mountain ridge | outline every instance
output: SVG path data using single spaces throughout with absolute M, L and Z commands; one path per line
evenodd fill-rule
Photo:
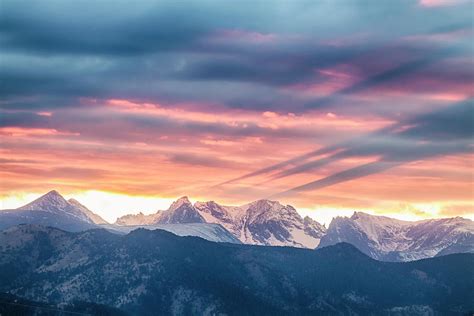
M 341 242 L 349 242 L 353 244 L 366 254 L 377 259 L 387 261 L 409 261 L 457 252 L 474 252 L 474 221 L 460 217 L 441 219 L 429 219 L 417 221 L 404 221 L 385 216 L 373 215 L 359 211 L 355 212 L 349 217 L 334 217 L 328 228 L 309 217 L 302 218 L 296 210 L 290 205 L 283 205 L 276 201 L 264 200 L 259 200 L 239 206 L 224 206 L 213 201 L 190 203 L 186 197 L 186 204 L 188 208 L 194 208 L 200 216 L 199 222 L 217 223 L 223 226 L 243 243 L 249 244 L 298 247 L 307 248 L 319 248 Z M 152 221 L 160 222 L 161 214 L 169 211 L 160 211 L 145 218 Z M 128 224 L 124 219 L 120 224 Z M 430 234 L 429 238 L 423 237 Z
M 165 211 L 159 211 L 154 214 L 148 215 L 139 214 L 136 216 L 128 215 L 118 218 L 115 224 L 120 225 L 148 225 L 170 223 L 218 223 L 224 227 L 243 243 L 262 245 L 269 245 L 290 246 L 308 248 L 315 248 L 318 244 L 321 237 L 325 232 L 325 227 L 314 220 L 307 218 L 302 218 L 296 210 L 291 205 L 283 205 L 277 201 L 265 200 L 259 200 L 239 206 L 225 206 L 212 201 L 191 203 L 187 197 L 183 196 L 176 201 Z
M 431 219 L 409 222 L 382 216 L 376 216 L 361 212 L 356 212 L 350 217 L 335 217 L 329 226 L 326 235 L 321 238 L 319 248 L 345 241 L 352 243 L 364 253 L 376 259 L 387 261 L 408 261 L 431 257 L 444 253 L 451 253 L 447 248 L 462 250 L 466 252 L 474 252 L 474 221 L 460 217 L 437 219 Z
M 62 196 L 56 190 L 52 190 L 31 202 L 23 206 L 13 210 L 0 210 L 0 231 L 7 228 L 21 224 L 39 224 L 45 226 L 55 227 L 66 231 L 77 232 L 93 229 L 104 228 L 115 233 L 122 234 L 126 233 L 140 225 L 126 227 L 110 224 L 76 200 L 72 199 L 67 200 Z M 236 238 L 223 227 L 218 224 L 209 224 L 205 223 L 195 224 L 191 223 L 181 224 L 183 218 L 178 218 L 167 223 L 151 226 L 147 224 L 147 229 L 160 229 L 168 231 L 180 236 L 187 236 L 189 235 L 203 238 L 211 241 L 218 242 L 241 243 Z M 176 210 L 178 210 L 180 205 L 176 205 Z
M 112 231 L 122 234 L 138 227 L 145 227 L 149 229 L 164 229 L 180 235 L 192 235 L 219 242 L 238 242 L 248 244 L 275 246 L 287 246 L 305 248 L 320 248 L 342 242 L 348 242 L 354 245 L 365 254 L 379 260 L 388 261 L 408 261 L 460 252 L 474 252 L 474 224 L 471 220 L 460 217 L 441 219 L 430 219 L 412 222 L 399 220 L 384 216 L 377 216 L 362 212 L 355 212 L 349 217 L 334 217 L 328 228 L 307 216 L 303 218 L 292 205 L 283 205 L 277 201 L 259 200 L 239 206 L 225 206 L 212 201 L 191 203 L 188 197 L 184 196 L 172 203 L 168 209 L 148 215 L 141 214 L 124 216 L 118 219 L 115 224 L 108 224 L 101 218 L 74 199 L 66 200 L 54 190 L 16 210 L 4 210 L 0 212 L 0 229 L 23 223 L 34 223 L 57 227 L 70 231 L 80 231 L 102 226 Z

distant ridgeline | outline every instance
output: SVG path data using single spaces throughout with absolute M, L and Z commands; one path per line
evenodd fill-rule
M 291 205 L 283 205 L 276 201 L 260 200 L 241 206 L 222 206 L 215 202 L 197 202 L 193 205 L 185 196 L 174 202 L 169 209 L 149 215 L 140 214 L 122 216 L 114 224 L 110 224 L 74 199 L 66 200 L 56 191 L 52 191 L 19 209 L 0 211 L 0 230 L 20 224 L 34 224 L 55 227 L 68 231 L 76 232 L 101 227 L 120 234 L 125 234 L 139 227 L 166 230 L 181 236 L 197 236 L 211 241 L 273 246 L 286 246 L 315 249 L 343 242 L 351 243 L 365 254 L 375 259 L 385 261 L 409 261 L 449 254 L 474 252 L 474 222 L 460 217 L 409 222 L 357 212 L 352 217 L 335 217 L 327 228 L 309 217 L 302 218 Z

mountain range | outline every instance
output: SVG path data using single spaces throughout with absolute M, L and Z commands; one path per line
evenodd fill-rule
M 124 226 L 131 225 L 147 225 L 181 223 L 216 223 L 224 227 L 244 244 L 292 246 L 307 248 L 315 248 L 326 231 L 325 227 L 308 217 L 302 218 L 292 206 L 285 206 L 275 201 L 261 200 L 241 206 L 222 206 L 213 201 L 205 202 L 197 202 L 193 205 L 185 195 L 176 201 L 166 210 L 149 215 L 128 215 L 118 218 L 115 224 Z
M 180 237 L 162 230 L 137 229 L 125 235 L 114 234 L 104 229 L 95 229 L 77 233 L 34 225 L 18 225 L 0 232 L 0 292 L 6 292 L 32 302 L 47 302 L 48 306 L 77 306 L 79 302 L 119 309 L 124 313 L 132 315 L 310 315 L 466 315 L 474 311 L 474 254 L 457 254 L 405 263 L 382 262 L 369 258 L 347 242 L 315 250 L 290 247 L 268 247 L 211 242 L 195 237 Z
M 102 227 L 116 233 L 125 234 L 134 229 L 141 227 L 140 225 L 132 226 L 124 226 L 112 225 L 77 201 L 73 199 L 67 200 L 54 189 L 39 198 L 19 208 L 12 210 L 4 210 L 0 211 L 0 230 L 8 228 L 20 224 L 34 224 L 59 228 L 67 231 L 76 232 Z M 175 224 L 168 224 L 146 225 L 149 229 L 161 229 L 169 231 L 180 236 L 195 236 L 217 242 L 221 242 L 240 243 L 241 242 L 219 224 L 195 223 L 183 224 L 177 223 Z
M 211 241 L 273 246 L 288 246 L 304 248 L 321 248 L 343 242 L 351 243 L 365 254 L 377 260 L 390 261 L 408 261 L 455 253 L 474 252 L 474 225 L 473 221 L 459 217 L 443 219 L 435 219 L 411 222 L 398 220 L 382 216 L 376 216 L 356 211 L 351 217 L 335 217 L 327 228 L 309 217 L 301 217 L 294 207 L 269 200 L 260 200 L 240 206 L 224 206 L 212 201 L 191 203 L 187 197 L 182 197 L 176 201 L 166 210 L 149 215 L 139 214 L 120 217 L 114 224 L 110 224 L 74 199 L 66 200 L 58 192 L 53 190 L 32 202 L 15 210 L 0 210 L 0 230 L 22 223 L 38 224 L 75 232 L 100 227 L 116 233 L 125 234 L 137 228 L 162 229 L 181 236 L 197 236 Z
M 356 212 L 350 217 L 337 217 L 332 220 L 326 233 L 322 238 L 319 247 L 323 247 L 343 242 L 349 242 L 355 246 L 364 253 L 375 259 L 386 261 L 408 261 L 461 252 L 474 252 L 474 226 L 473 221 L 460 217 L 440 219 L 431 219 L 412 222 L 408 221 L 403 221 L 382 216 L 373 216 L 360 212 Z

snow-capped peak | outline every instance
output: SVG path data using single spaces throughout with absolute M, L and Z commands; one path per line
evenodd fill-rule
M 288 205 L 283 205 L 277 201 L 262 199 L 240 206 L 222 206 L 214 202 L 197 202 L 194 206 L 201 216 L 208 222 L 221 224 L 244 243 L 267 245 L 292 246 L 301 247 L 314 248 L 318 245 L 320 237 L 325 233 L 325 227 L 314 221 L 304 220 L 292 206 Z
M 43 195 L 45 197 L 50 197 L 63 198 L 61 194 L 57 191 L 56 190 L 52 190 Z
M 169 211 L 173 211 L 184 205 L 187 205 L 192 206 L 192 205 L 187 196 L 183 196 L 173 202 L 168 210 Z
M 393 218 L 381 215 L 373 215 L 363 212 L 357 211 L 356 210 L 350 218 L 352 220 L 360 222 L 369 222 L 376 223 L 382 225 L 401 225 L 413 223 L 409 221 L 400 220 Z
M 283 207 L 283 205 L 279 202 L 266 199 L 262 199 L 246 204 L 246 206 L 256 208 L 254 209 L 261 210 L 266 210 L 269 208 L 276 208 Z
M 453 252 L 458 248 L 464 251 L 474 251 L 474 226 L 472 221 L 464 219 L 438 219 L 424 220 L 412 222 L 395 219 L 383 216 L 376 216 L 361 212 L 356 212 L 350 217 L 336 217 L 330 223 L 327 233 L 321 240 L 320 247 L 331 245 L 341 242 L 350 242 L 363 252 L 376 259 L 392 261 L 404 261 L 420 259 Z
M 52 211 L 50 212 L 58 211 L 62 211 L 70 205 L 56 190 L 52 190 L 35 200 L 19 208 L 19 210 L 35 210 Z
M 201 223 L 206 221 L 193 206 L 189 200 L 187 196 L 183 196 L 176 201 L 172 203 L 172 204 L 167 211 L 157 213 L 159 217 L 157 220 L 157 223 L 165 224 L 188 223 Z
M 23 211 L 41 211 L 53 213 L 59 213 L 68 215 L 89 223 L 103 224 L 108 223 L 99 216 L 88 209 L 83 205 L 77 201 L 71 198 L 68 202 L 57 190 L 52 190 L 35 200 L 17 209 Z

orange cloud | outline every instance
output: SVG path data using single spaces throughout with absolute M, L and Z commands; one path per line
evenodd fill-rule
M 34 128 L 10 127 L 2 127 L 0 130 L 0 135 L 7 137 L 14 137 L 37 136 L 79 136 L 79 133 L 73 133 L 61 131 L 56 130 L 56 129 Z

